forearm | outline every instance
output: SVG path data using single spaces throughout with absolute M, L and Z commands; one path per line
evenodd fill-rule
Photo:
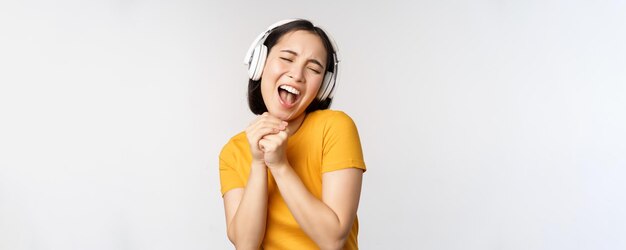
M 235 214 L 228 227 L 228 234 L 229 238 L 238 249 L 257 249 L 263 240 L 266 226 L 267 204 L 267 171 L 265 166 L 258 166 L 252 165 L 251 172 L 240 203 Z
M 340 221 L 337 215 L 332 209 L 319 199 L 309 192 L 291 166 L 276 169 L 272 169 L 272 174 L 276 182 L 282 196 L 292 214 L 304 232 L 322 249 L 338 249 L 342 247 L 348 232 L 342 229 L 342 223 L 349 223 Z

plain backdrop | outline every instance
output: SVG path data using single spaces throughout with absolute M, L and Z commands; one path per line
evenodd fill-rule
M 188 1 L 122 1 L 118 0 L 72 1 L 0 1 L 0 250 L 233 249 L 226 237 L 222 201 L 219 190 L 218 153 L 230 137 L 243 130 L 253 118 L 246 105 L 246 70 L 241 61 L 251 41 L 274 21 L 296 17 L 307 18 L 328 31 L 337 41 L 342 62 L 333 109 L 343 110 L 353 118 L 359 130 L 367 166 L 359 212 L 360 225 L 359 240 L 361 249 L 626 249 L 626 5 L 625 1 L 484 1 Z

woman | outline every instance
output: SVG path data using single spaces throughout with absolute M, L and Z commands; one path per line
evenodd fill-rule
M 248 100 L 251 111 L 259 116 L 250 123 L 246 130 L 232 137 L 220 154 L 220 167 L 221 189 L 224 201 L 228 237 L 237 249 L 354 249 L 358 249 L 357 241 L 358 223 L 356 216 L 359 200 L 363 173 L 365 169 L 358 132 L 351 118 L 341 111 L 328 110 L 331 102 L 337 71 L 337 60 L 335 46 L 324 31 L 307 20 L 298 19 L 282 21 L 271 26 L 254 41 L 244 60 L 249 66 Z

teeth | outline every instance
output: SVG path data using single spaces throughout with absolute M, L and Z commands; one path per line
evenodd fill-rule
M 286 85 L 282 85 L 278 88 L 280 88 L 287 91 L 292 94 L 297 95 L 301 94 L 300 93 L 298 90 L 290 86 Z

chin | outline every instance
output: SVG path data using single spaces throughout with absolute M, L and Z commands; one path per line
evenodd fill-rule
M 277 110 L 270 110 L 269 113 L 274 116 L 284 121 L 289 121 L 294 119 L 298 117 L 303 114 L 304 114 L 304 110 L 300 112 L 293 110 L 295 111 L 292 111 L 276 109 Z

